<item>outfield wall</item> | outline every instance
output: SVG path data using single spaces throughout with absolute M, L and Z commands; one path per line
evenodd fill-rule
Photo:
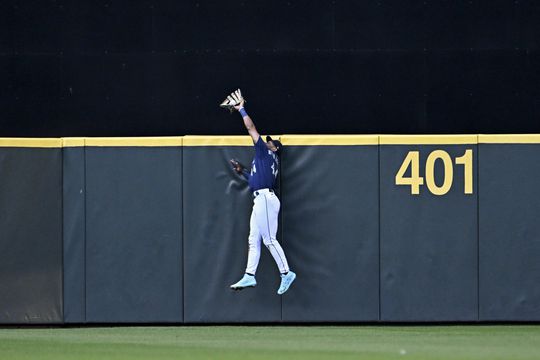
M 359 322 L 490 321 L 540 321 L 540 228 L 539 221 L 540 135 L 477 135 L 427 136 L 367 135 L 363 136 L 281 135 L 285 147 L 282 157 L 278 193 L 282 203 L 278 236 L 299 279 L 282 298 L 275 293 L 280 281 L 271 256 L 263 251 L 255 288 L 235 293 L 227 288 L 240 277 L 245 266 L 252 197 L 246 183 L 231 170 L 227 160 L 235 158 L 248 165 L 254 153 L 249 136 L 140 138 L 0 139 L 0 324 L 111 323 Z

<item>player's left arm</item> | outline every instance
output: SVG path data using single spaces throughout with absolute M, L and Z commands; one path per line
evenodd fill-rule
M 232 167 L 235 172 L 243 177 L 247 180 L 249 180 L 249 177 L 250 173 L 245 166 L 241 164 L 238 160 L 234 159 L 231 159 L 230 162 Z

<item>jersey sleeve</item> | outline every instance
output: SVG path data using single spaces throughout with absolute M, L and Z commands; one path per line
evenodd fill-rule
M 262 138 L 262 136 L 260 136 L 258 140 L 255 144 L 256 156 L 260 157 L 264 155 L 267 151 L 268 149 L 266 145 L 266 144 Z

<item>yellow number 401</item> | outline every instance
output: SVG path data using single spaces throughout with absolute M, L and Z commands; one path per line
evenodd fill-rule
M 450 156 L 445 150 L 435 150 L 428 155 L 425 166 L 425 181 L 429 191 L 435 195 L 444 195 L 450 191 L 453 181 L 453 164 Z M 419 159 L 420 155 L 418 151 L 409 151 L 395 177 L 395 185 L 407 185 L 411 186 L 411 194 L 416 195 L 420 194 L 420 185 L 424 185 L 424 178 L 420 177 L 419 164 Z M 464 155 L 455 159 L 456 165 L 464 165 L 464 194 L 473 194 L 472 153 L 472 149 L 467 149 Z M 444 178 L 443 182 L 440 186 L 435 183 L 434 169 L 436 160 L 442 160 L 444 167 Z M 405 173 L 410 166 L 411 169 L 410 176 L 406 178 Z

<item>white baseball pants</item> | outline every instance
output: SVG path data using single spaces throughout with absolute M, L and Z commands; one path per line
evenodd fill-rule
M 285 273 L 289 271 L 289 267 L 283 249 L 276 239 L 276 235 L 278 227 L 278 216 L 280 208 L 280 201 L 274 193 L 267 189 L 262 189 L 257 191 L 258 195 L 254 199 L 254 203 L 250 221 L 250 233 L 248 238 L 249 246 L 248 258 L 246 272 L 255 275 L 260 258 L 261 250 L 261 239 L 272 255 L 280 272 Z

